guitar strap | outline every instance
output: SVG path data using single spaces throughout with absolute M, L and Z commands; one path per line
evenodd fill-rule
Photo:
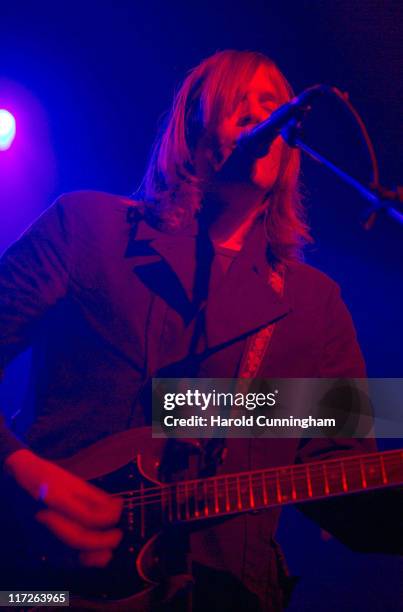
M 269 347 L 276 324 L 272 323 L 260 330 L 249 338 L 246 344 L 237 378 L 248 379 L 256 378 L 258 374 L 264 357 Z M 283 264 L 279 264 L 275 270 L 272 266 L 269 274 L 268 281 L 273 290 L 283 297 L 285 280 L 285 269 Z
M 237 392 L 247 393 L 251 379 L 257 378 L 264 358 L 267 353 L 273 334 L 276 323 L 271 323 L 251 336 L 246 343 L 238 373 L 238 381 L 236 387 Z M 200 440 L 201 445 L 204 450 L 204 456 L 206 476 L 214 474 L 216 466 L 223 462 L 226 452 L 226 442 L 224 438 L 216 438 L 207 440 Z M 279 264 L 275 270 L 272 266 L 269 273 L 268 281 L 272 288 L 278 295 L 283 296 L 284 292 L 285 278 L 285 268 L 284 264 Z

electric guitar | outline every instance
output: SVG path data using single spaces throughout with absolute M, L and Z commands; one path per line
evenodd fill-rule
M 58 462 L 62 467 L 123 499 L 121 527 L 125 533 L 112 561 L 106 569 L 80 569 L 87 591 L 70 600 L 70 606 L 88 610 L 121 611 L 131 610 L 138 612 L 154 609 L 153 604 L 160 596 L 160 585 L 165 578 L 162 560 L 165 539 L 169 537 L 171 543 L 176 541 L 176 530 L 197 528 L 205 522 L 253 511 L 257 511 L 287 504 L 306 502 L 403 484 L 403 449 L 360 455 L 351 455 L 329 460 L 276 468 L 271 468 L 171 482 L 161 482 L 160 475 L 162 449 L 167 440 L 151 439 L 150 428 L 136 428 L 106 438 L 79 452 L 69 459 Z M 48 572 L 52 563 L 53 545 L 47 544 L 44 530 L 35 538 L 36 522 L 32 521 L 26 536 L 30 541 L 30 556 L 36 556 L 43 572 Z M 26 530 L 26 524 L 21 521 L 20 531 Z

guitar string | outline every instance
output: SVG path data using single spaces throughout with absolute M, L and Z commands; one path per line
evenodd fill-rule
M 256 478 L 261 479 L 264 475 L 266 480 L 271 479 L 277 480 L 278 477 L 292 476 L 297 478 L 304 477 L 308 478 L 308 470 L 311 477 L 316 477 L 315 472 L 319 472 L 320 477 L 324 479 L 324 466 L 328 467 L 326 476 L 331 477 L 335 474 L 334 463 L 330 467 L 328 462 L 316 462 L 312 463 L 286 467 L 264 469 L 251 472 L 243 472 L 222 474 L 204 479 L 199 478 L 183 481 L 179 481 L 168 483 L 163 483 L 159 486 L 148 487 L 144 490 L 138 489 L 131 490 L 114 493 L 111 495 L 128 496 L 134 498 L 137 496 L 143 498 L 147 494 L 158 493 L 163 490 L 175 489 L 176 486 L 193 486 L 204 483 L 224 482 L 228 479 L 245 478 L 245 479 Z M 343 467 L 347 470 L 354 466 L 361 471 L 361 461 L 355 457 L 348 456 L 345 460 L 340 460 L 344 465 L 336 465 L 338 474 L 343 471 Z M 389 469 L 403 464 L 402 459 L 393 457 L 391 462 L 390 458 L 385 468 Z M 375 463 L 382 474 L 382 466 L 378 464 L 377 458 L 372 458 L 370 462 Z M 374 466 L 367 463 L 364 467 L 370 469 Z M 345 465 L 353 459 L 354 465 Z M 372 475 L 366 474 L 367 478 Z
M 249 472 L 233 472 L 226 474 L 221 474 L 204 479 L 199 478 L 190 480 L 165 483 L 155 486 L 147 487 L 147 492 L 157 491 L 158 493 L 162 489 L 168 489 L 173 487 L 178 484 L 184 484 L 185 482 L 190 485 L 203 482 L 212 482 L 229 478 L 243 477 L 248 478 L 252 476 L 262 477 L 262 474 L 271 475 L 276 478 L 280 472 L 287 472 L 292 473 L 297 476 L 299 471 L 306 472 L 309 470 L 312 476 L 312 470 L 317 470 L 323 473 L 325 464 L 330 475 L 333 467 L 342 468 L 341 463 L 343 463 L 344 468 L 352 468 L 347 463 L 351 462 L 360 469 L 365 458 L 367 465 L 363 466 L 369 468 L 374 467 L 368 464 L 368 460 L 372 463 L 377 463 L 382 472 L 382 463 L 379 458 L 385 458 L 385 452 L 381 455 L 377 454 L 361 455 L 348 455 L 343 458 L 339 458 L 331 460 L 306 463 L 301 465 L 283 466 L 269 468 L 257 469 Z M 403 451 L 399 451 L 390 451 L 386 467 L 397 465 L 403 465 Z M 122 491 L 112 495 L 133 495 L 137 493 L 141 496 L 145 495 L 140 489 L 132 490 Z M 398 456 L 390 456 L 393 452 Z
M 124 498 L 124 507 L 130 509 L 154 503 L 161 503 L 166 500 L 165 498 L 175 499 L 176 503 L 186 503 L 186 500 L 193 499 L 188 496 L 195 492 L 190 486 L 185 485 L 183 481 L 179 482 L 160 489 L 159 491 L 147 496 L 147 489 L 142 493 Z M 253 491 L 253 487 L 259 484 L 263 490 L 263 476 L 258 477 L 254 476 L 250 477 L 244 477 L 244 481 L 239 483 L 233 479 L 231 483 L 223 481 L 221 487 L 217 482 L 217 486 L 210 487 L 210 491 L 208 491 L 208 484 L 203 484 L 207 481 L 200 480 L 194 482 L 199 485 L 197 493 L 202 492 L 207 497 L 209 493 L 214 502 L 215 497 L 226 493 L 231 494 L 235 491 L 237 495 L 239 490 L 241 495 L 250 494 L 256 496 L 257 491 Z M 403 483 L 394 482 L 371 484 L 367 487 L 363 486 L 361 477 L 361 482 L 358 486 L 352 483 L 347 484 L 346 491 L 354 492 L 363 491 L 377 487 L 398 485 Z M 265 486 L 275 485 L 280 488 L 286 484 L 282 478 L 290 475 L 281 475 L 269 479 L 265 478 Z M 307 479 L 301 475 L 287 481 L 288 486 L 291 486 L 291 490 L 296 489 L 300 481 L 307 482 Z M 343 479 L 343 473 L 338 476 L 338 484 L 341 484 Z M 332 481 L 332 474 L 327 473 L 327 479 Z M 322 475 L 323 483 L 326 487 L 326 480 L 324 474 Z M 339 493 L 339 491 L 330 491 L 328 495 Z M 214 481 L 210 480 L 208 482 L 214 485 Z M 366 474 L 368 480 L 371 476 Z M 333 485 L 331 481 L 328 486 Z M 178 497 L 183 499 L 178 501 Z M 307 499 L 310 499 L 309 493 Z M 221 488 L 221 492 L 217 489 Z M 117 496 L 120 494 L 113 494 Z
M 311 497 L 306 495 L 302 497 L 293 499 L 292 495 L 282 496 L 279 501 L 277 495 L 267 502 L 267 507 L 276 506 L 291 502 L 300 502 L 318 499 L 320 498 L 324 499 L 332 497 L 337 497 L 347 493 L 355 494 L 367 490 L 360 488 L 358 489 L 351 489 L 347 491 L 331 491 L 327 494 L 324 492 Z M 199 507 L 187 511 L 195 518 L 203 518 L 203 514 L 208 508 L 208 514 L 212 516 L 214 515 L 225 514 L 226 510 L 220 508 L 217 513 L 212 507 L 216 500 L 212 497 L 208 499 L 195 499 Z M 124 509 L 132 511 L 134 509 L 152 505 L 158 505 L 167 514 L 169 514 L 169 506 L 163 507 L 162 502 L 167 500 L 162 499 L 156 499 L 142 503 L 138 503 L 131 505 L 124 505 Z M 241 497 L 241 508 L 238 507 L 238 500 L 234 504 L 234 500 L 230 501 L 230 506 L 237 506 L 230 508 L 229 512 L 236 512 L 242 510 L 253 510 L 254 506 L 243 502 Z M 179 505 L 179 511 L 181 515 L 178 520 L 184 520 L 183 514 L 187 515 L 184 507 L 187 500 L 180 500 L 179 504 L 175 499 L 176 507 L 171 509 L 172 514 L 177 514 Z M 368 492 L 377 488 L 387 488 L 388 485 L 381 485 L 373 487 L 368 487 Z M 243 489 L 240 496 L 249 495 L 249 491 Z M 391 483 L 389 486 L 400 486 L 403 482 L 398 483 Z M 193 502 L 194 498 L 188 498 L 188 502 Z M 196 516 L 197 511 L 201 516 Z M 204 505 L 200 507 L 202 501 Z M 256 506 L 261 507 L 258 503 Z
M 370 486 L 366 489 L 361 488 L 351 488 L 347 490 L 331 491 L 328 493 L 322 491 L 311 496 L 307 494 L 302 496 L 293 498 L 292 494 L 286 495 L 281 491 L 281 500 L 278 499 L 278 494 L 275 496 L 267 494 L 268 501 L 268 505 L 275 505 L 283 503 L 285 501 L 305 501 L 314 500 L 320 498 L 334 497 L 348 493 L 352 494 L 362 492 L 374 490 L 378 488 L 386 488 L 389 486 L 398 486 L 403 484 L 403 481 L 393 483 L 389 483 L 389 485 L 382 485 Z M 170 510 L 173 513 L 177 512 L 178 505 L 183 508 L 186 503 L 197 503 L 198 507 L 188 512 L 195 514 L 195 511 L 202 513 L 208 505 L 209 513 L 213 513 L 211 506 L 216 503 L 216 499 L 212 496 L 207 498 L 197 498 L 188 496 L 186 500 L 182 498 L 178 501 L 175 497 L 175 509 Z M 123 508 L 126 510 L 133 510 L 143 507 L 153 505 L 162 506 L 165 501 L 166 507 L 169 510 L 167 499 L 162 496 L 148 501 L 124 504 Z M 244 500 L 245 496 L 249 496 L 250 492 L 246 489 L 241 489 L 240 493 L 242 510 L 247 504 Z M 219 502 L 223 503 L 224 492 L 218 492 L 217 498 Z M 231 489 L 228 494 L 230 497 L 234 492 L 238 495 L 238 489 Z M 230 500 L 230 506 L 238 505 L 238 500 L 234 505 L 234 499 Z M 250 509 L 253 509 L 253 504 L 250 504 Z M 254 498 L 258 494 L 254 491 Z M 224 512 L 221 508 L 219 512 Z M 205 504 L 200 507 L 201 503 Z

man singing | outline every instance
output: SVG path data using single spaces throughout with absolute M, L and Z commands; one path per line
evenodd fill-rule
M 74 550 L 77 567 L 102 568 L 112 565 L 121 538 L 121 498 L 110 495 L 58 466 L 55 462 L 117 432 L 150 424 L 148 381 L 162 372 L 179 377 L 365 377 L 365 368 L 350 315 L 340 297 L 338 286 L 322 273 L 301 262 L 301 249 L 310 239 L 298 190 L 299 153 L 277 136 L 265 156 L 231 163 L 238 136 L 261 122 L 292 97 L 291 87 L 273 62 L 258 52 L 222 51 L 208 58 L 189 73 L 177 94 L 164 129 L 154 147 L 140 193 L 134 199 L 96 192 L 63 194 L 3 256 L 0 267 L 0 366 L 4 367 L 22 350 L 32 345 L 34 420 L 26 432 L 18 432 L 18 418 L 11 428 L 2 423 L 0 451 L 6 477 L 40 504 L 34 519 L 68 549 Z M 280 511 L 242 515 L 190 535 L 190 543 L 182 548 L 187 564 L 170 574 L 194 573 L 193 609 L 274 611 L 284 608 L 286 575 L 274 536 Z M 370 443 L 357 440 L 289 440 L 228 440 L 223 469 L 238 471 L 307 461 L 339 452 L 365 452 L 373 448 Z M 342 529 L 329 505 L 317 511 L 314 504 L 308 513 L 341 537 Z M 4 566 L 9 583 L 1 588 L 25 587 L 18 575 L 19 559 L 8 558 Z M 178 609 L 189 602 L 180 587 L 161 609 Z M 172 556 L 181 556 L 172 542 Z

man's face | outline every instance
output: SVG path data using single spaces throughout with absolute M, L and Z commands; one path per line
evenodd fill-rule
M 241 133 L 248 131 L 269 117 L 281 104 L 279 92 L 271 80 L 266 66 L 261 65 L 256 71 L 245 89 L 245 93 L 232 113 L 224 117 L 215 130 L 214 138 L 217 150 L 213 160 L 214 171 L 219 172 L 225 162 L 233 151 L 236 142 Z M 277 137 L 272 144 L 267 155 L 257 159 L 249 170 L 248 180 L 256 186 L 266 192 L 270 190 L 276 181 L 279 171 L 283 144 L 280 137 Z

